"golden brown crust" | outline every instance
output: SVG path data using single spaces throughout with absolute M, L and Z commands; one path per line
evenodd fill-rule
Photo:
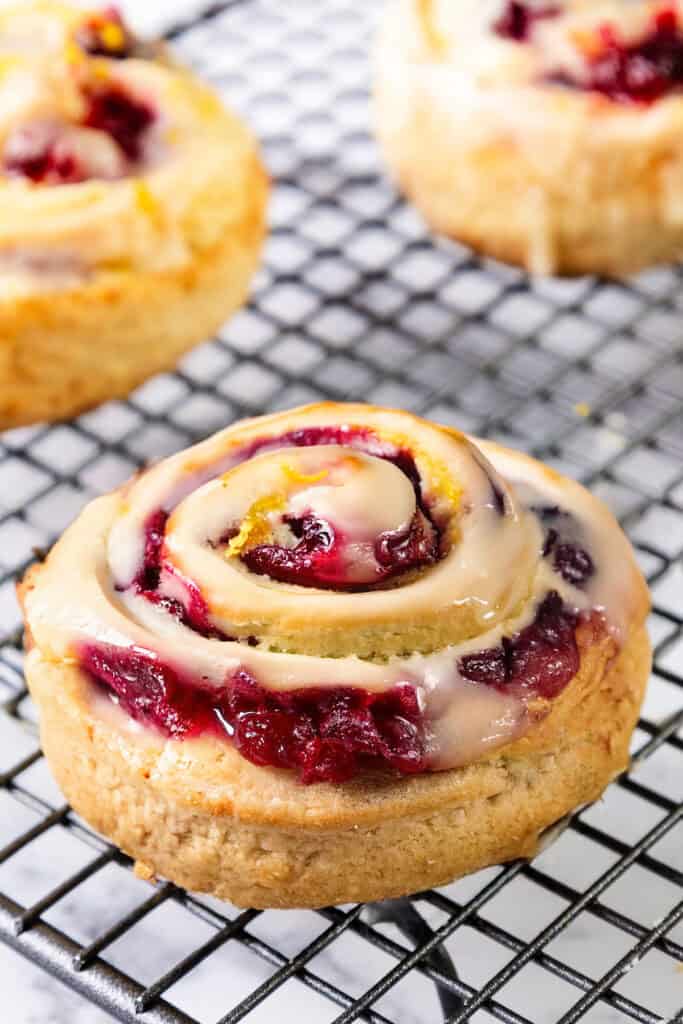
M 89 684 L 77 667 L 46 663 L 35 649 L 28 657 L 26 676 L 41 713 L 41 735 L 47 757 L 62 788 L 77 811 L 150 870 L 195 890 L 208 891 L 241 905 L 260 907 L 322 906 L 329 903 L 386 898 L 440 884 L 493 863 L 534 854 L 540 833 L 574 807 L 598 797 L 610 780 L 628 764 L 628 741 L 636 720 L 650 666 L 650 646 L 644 629 L 639 630 L 605 672 L 571 696 L 571 714 L 560 715 L 551 743 L 529 740 L 470 767 L 409 779 L 366 779 L 343 786 L 324 784 L 304 788 L 286 773 L 255 767 L 242 759 L 229 745 L 216 740 L 157 743 L 132 734 L 126 727 L 93 710 Z
M 661 220 L 662 168 L 654 165 L 634 182 L 631 190 L 611 196 L 610 208 L 617 214 L 604 215 L 608 198 L 597 193 L 589 198 L 567 194 L 566 181 L 558 181 L 554 192 L 539 178 L 535 167 L 527 162 L 522 151 L 511 144 L 458 152 L 449 147 L 437 125 L 422 111 L 414 117 L 421 124 L 413 137 L 409 131 L 383 143 L 388 163 L 402 191 L 415 204 L 433 230 L 462 243 L 486 257 L 524 267 L 528 272 L 572 276 L 591 274 L 619 278 L 654 265 L 683 259 L 683 224 Z M 600 164 L 595 163 L 595 176 L 600 174 Z M 628 166 L 624 165 L 624 178 L 629 176 Z M 383 139 L 381 124 L 377 134 Z
M 98 273 L 90 283 L 64 291 L 36 293 L 0 304 L 0 430 L 46 419 L 70 417 L 104 400 L 124 396 L 149 376 L 173 367 L 182 354 L 209 335 L 243 302 L 257 264 L 264 232 L 264 215 L 267 184 L 256 153 L 252 154 L 251 187 L 243 215 L 219 240 L 195 248 L 190 262 L 173 269 L 117 273 Z M 216 199 L 213 194 L 202 200 L 208 204 Z

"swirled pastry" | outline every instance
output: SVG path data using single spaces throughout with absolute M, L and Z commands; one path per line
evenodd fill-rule
M 433 228 L 496 258 L 523 265 L 536 273 L 597 273 L 617 275 L 683 256 L 683 153 L 680 142 L 683 120 L 683 24 L 681 3 L 633 0 L 396 0 L 386 17 L 376 60 L 376 127 L 390 170 Z
M 534 850 L 540 831 L 577 805 L 594 798 L 626 763 L 628 744 L 649 669 L 649 646 L 643 626 L 649 597 L 627 541 L 609 512 L 583 488 L 519 454 L 399 412 L 361 405 L 324 404 L 242 422 L 146 470 L 121 489 L 90 504 L 20 588 L 32 646 L 25 671 L 40 710 L 44 751 L 75 809 L 149 868 L 186 885 L 255 906 L 319 905 L 402 894 Z
M 137 42 L 114 11 L 98 14 L 53 2 L 34 1 L 0 11 L 0 429 L 45 418 L 64 418 L 100 401 L 124 395 L 151 374 L 172 367 L 182 353 L 213 331 L 242 301 L 255 268 L 264 230 L 265 176 L 253 141 L 239 120 L 223 108 L 217 97 L 188 73 L 169 62 L 161 49 Z

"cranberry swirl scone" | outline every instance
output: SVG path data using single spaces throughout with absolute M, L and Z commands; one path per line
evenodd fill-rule
M 263 236 L 267 185 L 256 146 L 242 123 L 226 110 L 211 91 L 167 58 L 162 48 L 140 43 L 112 9 L 101 15 L 46 0 L 35 0 L 0 11 L 0 430 L 37 420 L 67 417 L 103 400 L 124 395 L 153 373 L 172 367 L 182 353 L 214 331 L 243 300 L 257 263 Z
M 435 230 L 465 242 L 484 253 L 540 273 L 599 273 L 613 276 L 683 256 L 683 3 L 646 0 L 394 0 L 386 14 L 376 61 L 376 128 L 391 172 Z
M 314 906 L 395 896 L 442 883 L 492 863 L 533 854 L 541 831 L 573 808 L 596 797 L 627 762 L 628 746 L 651 663 L 645 624 L 649 596 L 627 540 L 606 508 L 580 486 L 522 455 L 396 411 L 361 405 L 323 404 L 241 422 L 145 471 L 119 490 L 92 502 L 20 587 L 30 646 L 25 673 L 40 712 L 43 746 L 56 777 L 75 809 L 152 873 L 254 907 Z

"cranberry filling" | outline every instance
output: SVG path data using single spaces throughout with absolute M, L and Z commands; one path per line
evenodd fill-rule
M 282 692 L 265 690 L 247 671 L 240 670 L 220 689 L 209 689 L 166 664 L 150 651 L 88 644 L 80 652 L 82 667 L 94 681 L 116 697 L 118 704 L 134 719 L 158 729 L 164 735 L 178 739 L 210 733 L 231 739 L 241 754 L 255 764 L 295 770 L 303 783 L 324 781 L 343 782 L 368 769 L 388 768 L 403 774 L 423 773 L 428 767 L 424 724 L 415 689 L 406 683 L 378 695 L 357 687 L 313 688 Z M 539 607 L 534 622 L 512 638 L 504 638 L 499 647 L 463 657 L 458 666 L 464 678 L 521 696 L 554 698 L 578 672 L 580 661 L 575 632 L 578 618 L 564 607 L 558 593 L 550 592 Z
M 590 556 L 584 549 L 568 543 L 555 546 L 553 564 L 555 569 L 565 581 L 575 586 L 580 587 L 584 585 L 594 573 L 594 565 Z
M 81 665 L 90 677 L 116 696 L 120 704 L 134 720 L 155 726 L 167 736 L 177 738 L 200 734 L 210 728 L 213 721 L 211 704 L 207 701 L 205 691 L 193 686 L 151 652 L 137 648 L 124 649 L 107 646 L 85 645 L 81 651 Z
M 375 557 L 377 564 L 374 582 L 358 584 L 349 581 L 347 564 L 344 555 L 344 536 L 328 523 L 312 516 L 297 518 L 288 517 L 286 521 L 298 542 L 291 548 L 275 545 L 260 545 L 242 554 L 241 559 L 251 572 L 286 583 L 336 590 L 366 590 L 401 573 L 431 564 L 439 558 L 437 531 L 423 516 L 416 513 L 407 531 L 394 532 L 381 535 L 375 543 Z
M 328 523 L 311 516 L 299 518 L 286 517 L 286 522 L 298 541 L 292 548 L 270 544 L 256 546 L 240 556 L 243 563 L 256 575 L 265 575 L 280 582 L 334 589 L 342 589 L 345 584 L 345 565 L 339 549 L 341 538 Z
M 426 770 L 425 742 L 415 688 L 405 684 L 379 695 L 353 687 L 302 689 L 282 693 L 265 691 L 246 671 L 238 671 L 223 690 L 209 690 L 195 684 L 147 651 L 90 645 L 81 651 L 82 666 L 92 679 L 115 695 L 121 707 L 136 720 L 156 727 L 162 734 L 177 739 L 209 733 L 230 737 L 240 753 L 254 764 L 296 770 L 304 783 L 346 781 L 364 769 L 387 768 L 405 775 Z
M 110 84 L 91 90 L 86 97 L 87 108 L 83 122 L 86 126 L 104 132 L 114 139 L 126 156 L 132 161 L 140 160 L 145 134 L 155 120 L 155 114 L 151 107 L 139 99 L 134 97 L 119 85 Z
M 86 112 L 80 126 L 53 121 L 35 121 L 13 131 L 6 140 L 2 160 L 2 170 L 7 174 L 27 178 L 34 182 L 49 185 L 75 184 L 94 178 L 109 180 L 119 178 L 126 173 L 128 162 L 142 158 L 145 135 L 156 117 L 151 108 L 128 94 L 122 87 L 110 85 L 85 94 Z
M 375 546 L 376 576 L 368 585 L 350 582 L 343 553 L 344 537 L 334 526 L 313 516 L 289 517 L 285 520 L 297 541 L 291 548 L 272 544 L 260 545 L 239 555 L 250 571 L 282 582 L 326 589 L 363 590 L 409 570 L 432 564 L 444 554 L 441 532 L 433 520 L 422 495 L 421 478 L 413 457 L 408 451 L 383 443 L 370 431 L 364 428 L 331 426 L 306 428 L 288 432 L 278 437 L 258 439 L 240 451 L 240 462 L 266 451 L 286 447 L 307 447 L 323 445 L 345 445 L 390 461 L 408 477 L 414 489 L 419 510 L 406 532 L 385 534 L 379 537 Z M 162 560 L 163 535 L 168 514 L 161 509 L 150 516 L 145 527 L 145 548 L 142 566 L 133 582 L 137 590 L 204 635 L 218 635 L 209 624 L 208 611 L 203 615 L 157 594 Z M 220 542 L 225 543 L 234 536 L 235 530 L 226 532 Z
M 652 28 L 648 34 L 638 42 L 627 44 L 620 40 L 616 31 L 607 26 L 602 30 L 603 50 L 590 61 L 587 88 L 601 92 L 613 99 L 646 103 L 655 101 L 667 92 L 683 84 L 683 35 L 680 30 L 676 11 L 672 8 L 660 11 L 654 15 Z
M 390 577 L 409 570 L 424 567 L 437 561 L 439 557 L 439 540 L 438 535 L 432 524 L 419 515 L 415 515 L 407 531 L 396 531 L 380 535 L 375 546 L 375 558 L 384 571 L 381 579 L 386 580 Z
M 213 625 L 210 616 L 208 606 L 199 588 L 192 582 L 182 577 L 170 566 L 164 564 L 163 557 L 164 534 L 168 513 L 160 508 L 149 517 L 144 527 L 145 541 L 143 564 L 131 584 L 135 591 L 185 625 L 206 638 L 226 640 L 233 639 Z M 169 596 L 159 590 L 162 570 L 173 574 L 177 585 L 181 585 L 185 596 L 184 602 Z
M 654 102 L 666 94 L 683 86 L 683 38 L 676 9 L 668 6 L 653 15 L 651 27 L 642 39 L 631 43 L 622 40 L 614 26 L 604 25 L 600 32 L 602 45 L 598 53 L 588 59 L 586 78 L 578 79 L 562 71 L 549 77 L 551 81 L 574 88 L 599 92 L 613 100 L 648 104 Z
M 233 681 L 221 711 L 233 731 L 233 741 L 240 752 L 253 763 L 297 770 L 303 783 L 346 781 L 365 768 L 386 767 L 406 775 L 426 770 L 425 751 L 420 712 L 414 688 L 405 684 L 379 695 L 357 688 L 305 689 L 281 693 L 264 691 L 247 673 L 239 672 Z
M 337 445 L 351 447 L 391 462 L 408 477 L 414 489 L 420 514 L 416 514 L 407 533 L 386 534 L 378 539 L 375 549 L 378 571 L 372 586 L 408 570 L 432 564 L 446 553 L 442 548 L 442 532 L 434 521 L 422 493 L 421 477 L 412 454 L 408 451 L 383 442 L 367 428 L 351 426 L 323 426 L 296 429 L 274 438 L 258 439 L 243 449 L 240 457 L 244 460 L 274 448 Z M 252 572 L 283 582 L 326 589 L 353 590 L 368 589 L 368 584 L 356 585 L 349 582 L 341 551 L 344 538 L 333 525 L 311 517 L 286 520 L 299 542 L 291 548 L 274 545 L 260 545 L 241 555 L 242 560 Z
M 595 573 L 595 565 L 589 553 L 573 539 L 569 540 L 554 527 L 550 527 L 546 534 L 542 551 L 543 558 L 553 555 L 553 567 L 566 582 L 577 587 L 583 587 Z M 532 509 L 542 521 L 556 521 L 560 518 L 567 523 L 567 532 L 577 534 L 577 528 L 571 516 L 556 506 L 549 506 Z
M 493 25 L 494 32 L 499 36 L 519 42 L 526 42 L 530 37 L 535 21 L 555 17 L 560 13 L 560 7 L 554 4 L 549 4 L 542 7 L 533 7 L 522 0 L 508 0 L 503 12 Z
M 243 461 L 270 449 L 282 447 L 309 447 L 327 445 L 353 446 L 365 451 L 369 454 L 377 454 L 376 449 L 383 447 L 376 436 L 367 428 L 351 426 L 320 426 L 294 429 L 278 436 L 257 439 L 242 449 L 241 457 Z
M 534 622 L 511 638 L 504 637 L 500 646 L 460 658 L 459 668 L 462 675 L 471 681 L 491 686 L 501 691 L 537 696 L 550 699 L 558 695 L 579 670 L 580 658 L 575 634 L 577 616 L 565 608 L 558 593 L 552 590 L 539 606 Z
M 165 530 L 169 515 L 164 509 L 160 509 L 150 515 L 144 526 L 145 543 L 143 560 L 143 564 L 133 582 L 139 591 L 149 591 L 154 590 L 159 586 L 162 550 Z
M 50 123 L 36 123 L 15 131 L 7 141 L 3 155 L 4 169 L 9 175 L 25 177 L 36 183 L 55 184 L 69 184 L 81 182 L 88 177 L 87 171 L 77 158 L 61 140 L 56 126 Z

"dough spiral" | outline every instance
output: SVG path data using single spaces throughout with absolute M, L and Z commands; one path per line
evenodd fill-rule
M 250 821 L 287 848 L 284 833 L 294 828 L 296 852 L 282 854 L 292 869 L 321 827 L 340 831 L 339 857 L 348 855 L 346 830 L 364 821 L 393 830 L 413 806 L 418 818 L 441 797 L 452 829 L 453 806 L 467 807 L 462 784 L 510 765 L 514 778 L 552 756 L 571 761 L 586 744 L 591 771 L 561 780 L 563 794 L 537 805 L 532 831 L 550 823 L 557 809 L 598 791 L 622 762 L 647 672 L 648 646 L 641 627 L 649 601 L 627 541 L 606 509 L 580 487 L 526 457 L 393 410 L 359 405 L 324 404 L 242 422 L 142 472 L 121 490 L 92 502 L 21 588 L 32 645 L 26 672 L 44 715 L 44 738 L 55 769 L 76 806 L 136 855 L 189 885 L 207 886 L 242 902 L 288 905 L 408 890 L 419 879 L 437 879 L 509 855 L 489 837 L 473 860 L 446 858 L 446 874 L 409 860 L 385 891 L 376 879 L 315 881 L 313 894 L 265 882 L 249 861 L 231 882 L 217 847 L 190 868 L 132 838 L 130 821 L 118 825 L 82 791 L 90 785 L 55 750 L 53 739 L 60 722 L 83 752 L 94 743 L 105 770 L 135 790 L 135 801 L 163 801 L 162 815 L 200 815 L 201 830 L 217 828 L 227 843 Z M 490 828 L 490 807 L 480 825 Z M 603 727 L 612 739 L 595 738 Z

